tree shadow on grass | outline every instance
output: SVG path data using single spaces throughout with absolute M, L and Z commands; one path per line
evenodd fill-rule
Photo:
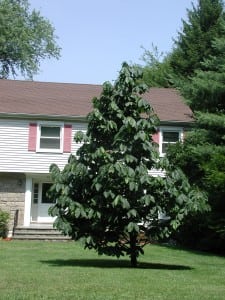
M 47 264 L 54 267 L 85 267 L 106 268 L 131 268 L 130 263 L 130 261 L 126 260 L 101 259 L 56 259 L 54 260 L 42 260 L 41 262 L 45 264 Z M 151 269 L 172 270 L 192 270 L 193 268 L 188 266 L 180 265 L 169 264 L 155 263 L 139 262 L 137 268 L 140 269 Z

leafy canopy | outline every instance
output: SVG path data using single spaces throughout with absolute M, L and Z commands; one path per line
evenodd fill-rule
M 53 57 L 58 59 L 60 50 L 56 43 L 56 37 L 54 34 L 54 29 L 48 20 L 41 16 L 39 11 L 34 10 L 32 11 L 29 10 L 29 4 L 27 0 L 0 0 L 0 78 L 8 78 L 11 76 L 16 77 L 19 72 L 22 76 L 30 78 L 39 71 L 40 60 Z
M 87 134 L 80 132 L 75 135 L 75 142 L 82 142 L 81 148 L 77 152 L 77 156 L 71 156 L 68 163 L 62 171 L 55 165 L 51 166 L 51 171 L 54 184 L 51 191 L 51 197 L 56 198 L 56 203 L 50 210 L 52 216 L 58 216 L 54 225 L 65 234 L 71 235 L 74 240 L 83 239 L 86 247 L 90 249 L 94 249 L 100 254 L 114 255 L 118 257 L 125 254 L 130 256 L 132 266 L 136 266 L 139 253 L 143 253 L 143 245 L 138 241 L 141 231 L 152 238 L 163 237 L 167 236 L 181 224 L 182 220 L 188 213 L 205 207 L 205 198 L 201 193 L 192 190 L 183 173 L 179 170 L 168 171 L 165 178 L 149 176 L 149 169 L 167 168 L 167 160 L 160 161 L 152 136 L 157 130 L 158 120 L 149 104 L 141 96 L 146 90 L 146 86 L 140 83 L 142 73 L 136 68 L 124 63 L 115 84 L 105 83 L 100 97 L 93 100 L 94 110 L 88 117 L 88 127 Z M 167 213 L 167 218 L 163 220 L 158 217 L 160 213 Z

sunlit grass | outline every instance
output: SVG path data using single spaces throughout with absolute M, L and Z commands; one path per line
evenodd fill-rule
M 118 259 L 104 256 L 98 256 L 94 251 L 84 250 L 78 243 L 68 242 L 42 242 L 14 241 L 8 242 L 0 241 L 0 299 L 4 300 L 13 299 L 23 300 L 38 299 L 116 299 L 165 299 L 169 300 L 184 299 L 194 299 L 198 300 L 205 299 L 225 299 L 225 258 L 202 253 L 193 253 L 183 250 L 152 245 L 145 246 L 145 255 L 139 258 L 139 268 L 135 269 L 130 268 L 129 258 Z

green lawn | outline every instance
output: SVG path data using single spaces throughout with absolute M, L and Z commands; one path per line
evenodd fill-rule
M 198 300 L 207 299 L 211 300 L 225 299 L 225 258 L 202 253 L 194 253 L 178 249 L 149 245 L 145 247 L 145 255 L 139 258 L 139 268 L 135 269 L 130 268 L 128 258 L 117 259 L 104 256 L 98 256 L 94 251 L 84 250 L 78 243 L 70 242 L 39 242 L 17 241 L 0 241 L 0 300 L 15 299 L 21 300 L 44 299 L 105 299 L 123 299 L 136 300 L 153 299 L 181 300 L 185 299 Z

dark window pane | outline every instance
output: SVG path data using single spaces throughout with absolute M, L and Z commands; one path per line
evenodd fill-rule
M 169 145 L 169 143 L 163 143 L 162 146 L 162 153 L 166 153 L 167 149 Z
M 34 185 L 33 196 L 33 203 L 36 204 L 38 203 L 38 192 L 39 186 L 36 182 Z
M 43 149 L 60 149 L 60 139 L 55 139 L 41 138 L 40 141 L 40 148 Z
M 163 133 L 163 142 L 170 142 L 168 143 L 172 142 L 174 143 L 178 141 L 179 141 L 179 132 L 172 132 L 166 131 L 164 132 Z
M 48 193 L 49 188 L 50 190 L 51 184 L 49 183 L 43 183 L 42 186 L 42 203 L 47 203 L 45 204 L 50 203 L 55 203 L 55 201 L 49 198 Z
M 41 137 L 60 137 L 60 127 L 55 127 L 41 126 Z

